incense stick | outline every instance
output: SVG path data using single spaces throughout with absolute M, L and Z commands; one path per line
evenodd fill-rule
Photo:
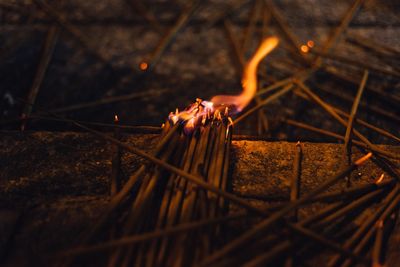
M 243 234 L 239 237 L 223 247 L 219 250 L 210 256 L 203 260 L 203 265 L 208 264 L 224 256 L 233 251 L 252 240 L 256 236 L 265 233 L 270 227 L 278 222 L 284 216 L 298 207 L 305 203 L 310 199 L 324 191 L 332 185 L 350 173 L 354 170 L 361 164 L 373 155 L 371 153 L 358 160 L 353 164 L 335 176 L 329 179 L 317 187 L 301 198 L 295 201 L 289 203 L 280 210 L 272 214 L 267 218 Z

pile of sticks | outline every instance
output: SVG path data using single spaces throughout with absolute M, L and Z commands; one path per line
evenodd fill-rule
M 296 144 L 290 202 L 271 205 L 266 209 L 261 209 L 229 193 L 228 168 L 229 153 L 232 131 L 230 123 L 224 118 L 218 121 L 212 120 L 189 135 L 183 133 L 182 125 L 167 123 L 163 130 L 162 137 L 154 155 L 162 161 L 154 165 L 143 165 L 113 198 L 99 221 L 82 240 L 81 245 L 58 255 L 68 259 L 63 265 L 68 266 L 97 264 L 111 266 L 230 266 L 238 264 L 248 266 L 283 265 L 291 266 L 301 263 L 309 263 L 320 255 L 329 256 L 329 266 L 351 266 L 354 262 L 366 265 L 375 264 L 384 264 L 386 246 L 398 216 L 400 200 L 399 176 L 396 169 L 385 163 L 381 163 L 385 170 L 395 178 L 385 180 L 383 175 L 373 183 L 350 187 L 344 191 L 326 192 L 330 187 L 349 176 L 361 165 L 373 156 L 370 152 L 309 192 L 301 192 L 302 148 L 300 143 Z M 185 179 L 191 174 L 202 177 L 207 185 Z M 182 177 L 175 171 L 168 170 L 162 163 L 178 166 L 183 173 Z M 251 228 L 243 229 L 255 215 L 261 217 Z M 233 212 L 228 210 L 233 204 L 245 210 Z M 120 144 L 112 138 L 106 138 L 124 149 L 127 145 Z M 242 231 L 237 231 L 238 224 Z
M 103 218 L 95 228 L 88 236 L 83 238 L 83 243 L 90 243 L 96 240 L 106 241 L 116 239 L 122 239 L 128 236 L 157 232 L 165 233 L 165 229 L 190 223 L 213 219 L 226 215 L 228 208 L 228 203 L 225 199 L 191 183 L 177 175 L 157 166 L 145 165 L 134 174 L 133 185 L 125 200 L 119 202 L 118 207 L 112 208 L 114 214 L 110 217 L 110 210 L 105 211 Z M 204 182 L 224 191 L 228 190 L 228 177 L 230 146 L 232 135 L 232 125 L 227 116 L 219 114 L 209 118 L 189 134 L 182 129 L 186 126 L 180 122 L 174 123 L 168 121 L 163 128 L 162 139 L 155 152 L 155 156 L 167 163 L 178 167 L 188 173 L 204 178 Z M 127 245 L 110 250 L 105 259 L 109 266 L 160 266 L 164 265 L 173 266 L 190 266 L 207 256 L 221 243 L 224 229 L 221 224 L 213 227 L 199 228 L 191 232 L 183 231 L 173 237 L 168 236 L 157 238 L 145 243 Z M 82 260 L 77 258 L 67 264 L 73 265 Z
M 343 170 L 310 192 L 301 192 L 301 145 L 297 145 L 290 202 L 272 205 L 266 210 L 254 206 L 229 192 L 228 172 L 230 143 L 232 136 L 231 127 L 226 118 L 219 120 L 212 119 L 189 135 L 183 134 L 182 125 L 167 123 L 162 131 L 162 137 L 153 157 L 114 139 L 84 127 L 78 123 L 74 124 L 110 141 L 122 148 L 142 156 L 151 162 L 144 165 L 135 172 L 121 190 L 116 190 L 108 207 L 97 223 L 82 237 L 78 247 L 63 253 L 63 265 L 70 266 L 81 265 L 136 266 L 189 266 L 193 265 L 214 266 L 243 265 L 248 266 L 305 265 L 323 253 L 330 257 L 327 266 L 350 266 L 356 262 L 366 265 L 384 265 L 385 247 L 398 217 L 400 198 L 398 163 L 399 155 L 378 147 L 356 128 L 360 125 L 398 142 L 398 136 L 356 117 L 358 106 L 374 114 L 394 122 L 399 122 L 399 117 L 392 112 L 360 100 L 364 92 L 370 97 L 376 97 L 386 106 L 398 106 L 399 96 L 375 88 L 367 83 L 370 72 L 395 78 L 400 76 L 391 60 L 387 63 L 389 68 L 383 68 L 336 55 L 335 48 L 342 37 L 351 42 L 362 46 L 382 58 L 382 54 L 395 58 L 399 58 L 399 51 L 363 40 L 345 32 L 351 21 L 365 1 L 354 0 L 344 15 L 340 23 L 320 49 L 301 50 L 302 43 L 289 26 L 278 8 L 270 0 L 254 1 L 254 13 L 263 5 L 263 11 L 258 22 L 252 11 L 249 15 L 249 23 L 242 40 L 236 40 L 229 17 L 235 10 L 224 12 L 214 21 L 209 23 L 208 27 L 218 22 L 222 22 L 234 50 L 239 72 L 243 72 L 244 57 L 255 30 L 261 22 L 263 37 L 271 17 L 285 44 L 281 45 L 290 56 L 282 67 L 270 66 L 290 76 L 259 90 L 256 96 L 256 105 L 235 119 L 235 125 L 258 110 L 258 135 L 269 132 L 267 117 L 262 109 L 271 102 L 291 92 L 322 109 L 347 130 L 345 136 L 290 119 L 284 120 L 286 124 L 343 140 Z M 85 49 L 95 54 L 98 59 L 107 64 L 107 59 L 88 43 L 85 37 L 42 0 L 34 1 L 57 26 L 51 26 L 41 62 L 24 110 L 24 120 L 31 118 L 30 114 L 54 45 L 57 38 L 58 26 L 68 31 Z M 349 182 L 352 172 L 367 158 L 351 163 L 353 145 L 374 152 L 374 161 L 394 180 L 378 180 L 372 184 L 348 187 L 346 191 L 327 193 L 329 187 L 347 177 Z M 185 25 L 196 10 L 199 1 L 194 1 L 183 10 L 176 23 L 165 34 L 150 57 L 143 61 L 153 69 L 168 46 Z M 329 90 L 311 80 L 318 72 L 327 74 L 334 79 L 359 85 L 355 99 L 346 93 Z M 53 112 L 64 112 L 143 96 L 136 94 L 105 99 L 92 103 L 84 103 L 58 109 Z M 241 219 L 256 215 L 261 219 L 252 227 L 236 234 L 230 231 L 236 227 L 227 221 Z M 354 104 L 348 113 L 322 99 L 317 90 Z M 364 73 L 361 79 L 333 68 L 326 59 L 355 67 Z M 246 211 L 228 214 L 228 200 Z M 156 24 L 151 16 L 143 16 L 151 20 L 151 26 Z M 239 9 L 248 1 L 244 1 L 234 9 Z M 318 211 L 310 214 L 307 209 Z
M 237 264 L 241 266 L 297 266 L 301 264 L 315 264 L 321 255 L 328 259 L 326 266 L 353 266 L 357 264 L 379 266 L 384 266 L 385 260 L 385 253 L 390 235 L 394 228 L 398 216 L 400 199 L 399 184 L 394 180 L 382 182 L 383 176 L 373 184 L 354 187 L 342 192 L 327 193 L 319 194 L 326 189 L 327 184 L 335 179 L 343 178 L 352 171 L 348 169 L 336 176 L 314 190 L 298 198 L 299 182 L 296 178 L 299 174 L 298 169 L 294 167 L 295 171 L 292 182 L 291 197 L 291 202 L 276 206 L 277 210 L 240 236 L 232 240 L 204 260 L 201 266 L 231 266 Z M 325 201 L 325 206 L 318 206 L 315 213 L 308 212 L 306 216 L 298 216 L 299 206 L 304 205 L 315 205 Z

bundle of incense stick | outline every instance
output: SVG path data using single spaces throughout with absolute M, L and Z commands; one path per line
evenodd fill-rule
M 84 266 L 176 266 L 269 266 L 280 266 L 284 263 L 288 266 L 310 261 L 321 253 L 329 253 L 330 259 L 328 266 L 379 263 L 384 261 L 384 246 L 396 220 L 400 202 L 400 186 L 394 179 L 383 182 L 383 174 L 373 184 L 354 187 L 342 192 L 326 193 L 329 188 L 343 179 L 372 157 L 372 153 L 367 154 L 305 194 L 300 195 L 301 171 L 301 144 L 297 144 L 293 184 L 291 201 L 265 210 L 252 206 L 228 193 L 228 164 L 232 127 L 227 117 L 215 112 L 216 116 L 209 116 L 189 133 L 183 129 L 188 125 L 184 121 L 168 122 L 164 128 L 161 140 L 155 151 L 157 166 L 165 164 L 178 166 L 184 172 L 170 172 L 151 165 L 143 165 L 112 199 L 108 208 L 80 247 L 62 254 L 69 257 L 65 265 L 75 266 L 85 259 L 89 260 Z M 228 204 L 216 195 L 228 199 L 251 212 L 262 217 L 261 221 L 241 233 L 233 235 L 228 220 L 244 218 L 244 213 L 225 215 Z M 306 206 L 326 201 L 330 203 L 311 214 L 300 212 Z M 373 257 L 365 256 L 363 251 L 373 248 Z M 191 175 L 204 180 L 191 184 L 195 179 L 186 179 Z M 96 257 L 84 258 L 84 254 L 97 252 Z M 109 140 L 119 143 L 110 136 L 100 134 Z M 292 216 L 299 211 L 299 217 Z
M 155 166 L 150 166 L 138 179 L 127 211 L 123 214 L 117 231 L 113 233 L 115 238 L 155 231 L 181 224 L 215 217 L 226 213 L 228 204 L 225 200 L 212 193 L 206 191 L 178 176 Z M 201 125 L 192 129 L 191 134 L 184 130 L 185 122 L 167 122 L 164 127 L 162 135 L 169 136 L 169 141 L 164 143 L 157 156 L 161 159 L 184 170 L 189 173 L 202 177 L 206 182 L 224 190 L 228 189 L 229 152 L 232 134 L 232 126 L 228 117 L 218 112 L 202 121 Z M 111 250 L 108 259 L 108 266 L 189 266 L 196 262 L 198 262 L 213 251 L 218 243 L 217 236 L 221 237 L 222 228 L 215 226 L 190 232 L 186 231 L 172 237 L 159 238 L 147 243 L 134 244 Z

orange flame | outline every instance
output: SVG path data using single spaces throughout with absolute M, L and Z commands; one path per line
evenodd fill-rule
M 180 123 L 184 125 L 184 132 L 188 134 L 193 132 L 193 130 L 202 125 L 205 125 L 208 120 L 223 122 L 223 118 L 228 120 L 229 124 L 226 134 L 228 135 L 229 129 L 233 127 L 233 122 L 229 115 L 232 106 L 234 108 L 234 112 L 240 112 L 248 105 L 256 93 L 257 87 L 257 68 L 262 59 L 267 55 L 278 45 L 279 41 L 277 37 L 270 37 L 263 41 L 253 56 L 246 65 L 243 72 L 242 83 L 243 90 L 241 94 L 235 96 L 229 95 L 220 95 L 213 97 L 211 101 L 205 101 L 198 98 L 195 103 L 189 105 L 186 109 L 181 112 L 177 109 L 169 114 L 169 119 L 173 124 Z
M 242 111 L 250 102 L 254 96 L 256 92 L 257 88 L 257 69 L 259 64 L 261 60 L 265 57 L 277 46 L 279 42 L 279 38 L 275 37 L 266 38 L 261 44 L 258 48 L 253 56 L 247 63 L 244 70 L 242 78 L 242 84 L 243 90 L 241 94 L 235 96 L 233 95 L 222 95 L 214 96 L 210 101 L 216 106 L 225 105 L 230 106 L 234 106 L 237 112 Z

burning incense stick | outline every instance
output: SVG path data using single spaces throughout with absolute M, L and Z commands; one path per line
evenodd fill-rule
M 121 152 L 119 146 L 114 146 L 114 154 L 112 158 L 111 182 L 110 191 L 110 195 L 113 196 L 120 190 L 121 184 L 120 170 L 121 162 Z M 120 140 L 121 136 L 120 130 L 117 126 L 115 129 L 114 127 L 114 138 L 118 140 Z M 119 119 L 117 115 L 115 115 L 114 118 L 114 124 L 118 125 L 119 123 Z

